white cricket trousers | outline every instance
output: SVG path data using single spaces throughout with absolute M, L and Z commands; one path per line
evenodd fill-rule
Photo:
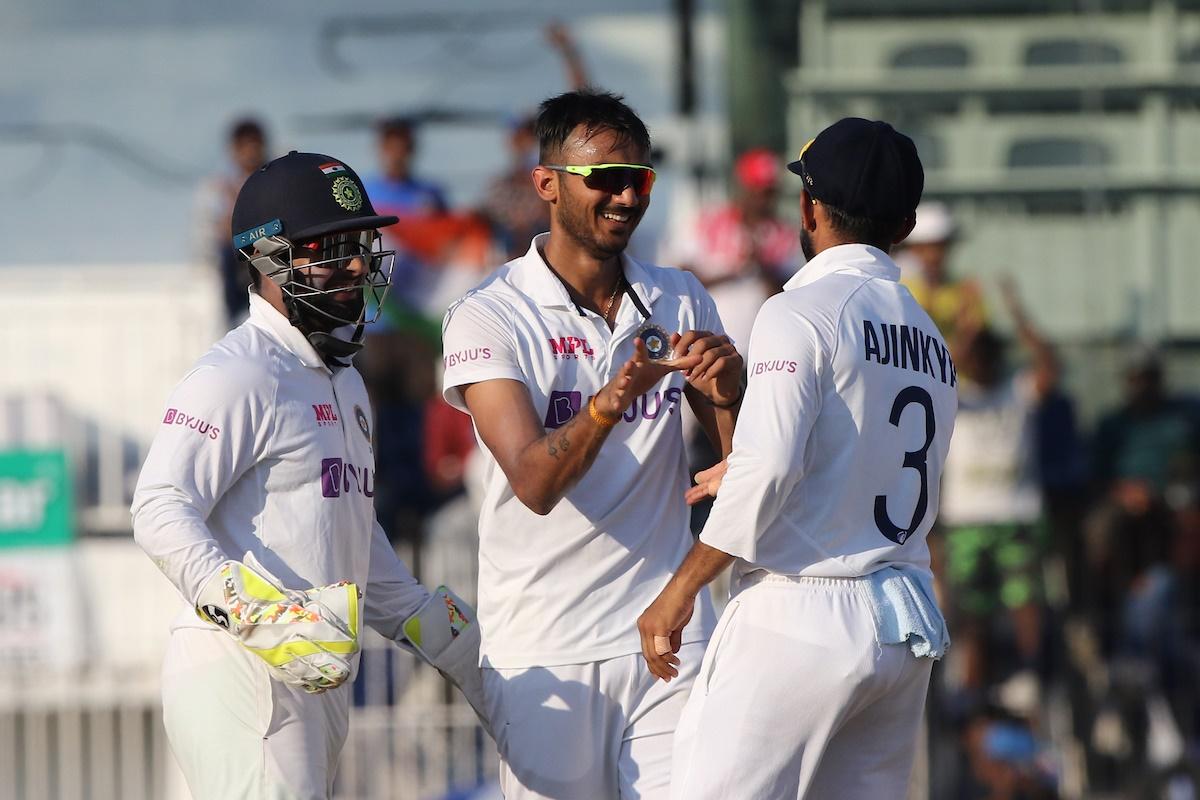
M 164 722 L 170 745 L 195 800 L 324 800 L 331 796 L 337 762 L 348 732 L 350 684 L 314 696 L 272 679 L 265 664 L 223 631 L 183 628 L 172 631 L 162 669 Z
M 674 732 L 704 653 L 704 642 L 684 644 L 679 653 L 680 675 L 668 683 L 656 679 L 648 670 L 640 652 L 597 662 L 517 669 L 483 668 L 484 692 L 500 756 L 500 783 L 505 800 L 667 800 Z
M 872 608 L 858 580 L 766 576 L 742 589 L 725 609 L 707 649 L 701 670 L 682 716 L 675 743 L 671 798 L 682 800 L 780 800 L 798 798 L 821 800 L 904 800 L 907 789 L 933 661 L 914 657 L 906 645 L 878 645 Z

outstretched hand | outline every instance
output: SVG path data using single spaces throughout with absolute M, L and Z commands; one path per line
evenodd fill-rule
M 596 394 L 596 406 L 600 412 L 614 417 L 623 414 L 637 397 L 648 391 L 660 382 L 664 376 L 674 371 L 685 371 L 700 365 L 703 360 L 702 354 L 690 354 L 664 362 L 652 361 L 644 343 L 640 339 L 635 341 L 635 355 L 622 366 L 616 376 Z

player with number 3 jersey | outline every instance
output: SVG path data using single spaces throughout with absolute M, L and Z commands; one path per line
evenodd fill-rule
M 718 497 L 699 539 L 663 592 L 639 619 L 644 655 L 652 672 L 670 681 L 680 660 L 663 644 L 688 616 L 696 591 L 733 562 L 733 596 L 713 634 L 676 734 L 671 796 L 681 798 L 872 798 L 905 796 L 932 665 L 949 644 L 945 624 L 934 599 L 926 538 L 937 514 L 940 479 L 957 411 L 956 371 L 940 332 L 904 286 L 887 251 L 910 232 L 923 186 L 923 171 L 912 141 L 883 122 L 844 118 L 819 134 L 789 167 L 803 178 L 801 240 L 809 263 L 758 313 L 747 358 L 749 381 L 730 457 L 699 481 Z

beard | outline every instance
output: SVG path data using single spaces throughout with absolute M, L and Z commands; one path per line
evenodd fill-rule
M 311 304 L 320 312 L 329 317 L 328 323 L 331 329 L 346 324 L 354 324 L 361 319 L 365 310 L 365 298 L 363 290 L 360 288 L 353 291 L 353 295 L 351 299 L 340 301 L 330 297 L 315 298 Z
M 365 290 L 360 286 L 350 286 L 345 289 L 352 292 L 351 297 L 345 300 L 338 300 L 332 294 L 303 294 L 293 295 L 292 303 L 299 322 L 298 326 L 306 333 L 328 333 L 339 327 L 349 324 L 356 324 L 362 320 L 366 305 Z
M 809 231 L 805 228 L 801 227 L 800 232 L 800 243 L 801 249 L 806 261 L 810 261 L 817 255 Z
M 590 211 L 586 206 L 576 201 L 569 192 L 561 192 L 557 210 L 557 218 L 564 232 L 590 255 L 595 258 L 605 260 L 619 255 L 628 247 L 629 237 L 613 237 L 604 242 L 598 237 Z M 637 226 L 645 209 L 645 204 L 635 209 L 622 209 L 630 214 L 630 237 Z

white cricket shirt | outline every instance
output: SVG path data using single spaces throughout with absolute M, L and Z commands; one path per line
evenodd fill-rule
M 192 605 L 201 587 L 223 561 L 252 554 L 288 588 L 303 589 L 343 580 L 353 581 L 365 590 L 366 623 L 394 639 L 405 617 L 415 611 L 427 594 L 398 559 L 374 517 L 375 464 L 371 443 L 371 411 L 362 379 L 353 366 L 330 371 L 301 332 L 259 295 L 250 293 L 250 319 L 233 330 L 204 355 L 173 390 L 139 478 L 131 509 L 136 540 Z M 209 627 L 189 608 L 176 620 L 175 627 Z
M 486 483 L 480 518 L 480 566 L 478 604 L 483 656 L 490 667 L 509 668 L 583 663 L 641 651 L 636 619 L 657 595 L 692 544 L 684 493 L 689 485 L 680 418 L 685 378 L 675 371 L 635 401 L 609 435 L 590 469 L 547 516 L 536 515 L 516 497 L 503 471 L 480 441 Z M 547 431 L 562 426 L 576 414 L 587 414 L 587 402 L 633 354 L 636 334 L 647 318 L 669 334 L 696 329 L 723 332 L 713 302 L 693 274 L 622 259 L 629 288 L 618 310 L 613 332 L 599 315 L 578 308 L 536 249 L 548 236 L 537 236 L 526 255 L 508 263 L 447 311 L 443 329 L 444 393 L 448 402 L 466 412 L 460 389 L 465 385 L 499 378 L 523 382 Z M 704 592 L 682 641 L 703 641 L 713 629 L 714 614 L 709 595 Z
M 929 553 L 925 538 L 937 515 L 940 481 L 957 409 L 956 372 L 940 333 L 906 288 L 898 283 L 899 269 L 883 251 L 864 245 L 842 245 L 822 251 L 785 285 L 785 291 L 767 301 L 754 324 L 748 360 L 749 383 L 739 415 L 727 472 L 700 540 L 739 558 L 734 570 L 741 574 L 757 569 L 779 574 L 824 577 L 861 577 L 888 565 L 908 564 L 928 574 Z

